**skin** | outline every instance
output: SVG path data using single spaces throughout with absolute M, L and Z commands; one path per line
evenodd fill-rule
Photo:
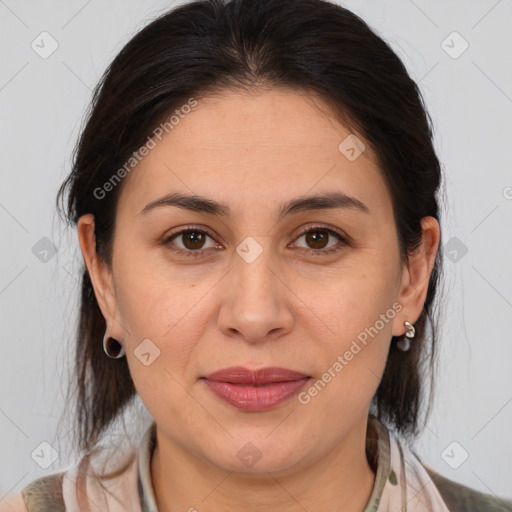
M 131 375 L 139 395 L 157 424 L 157 444 L 150 467 L 159 510 L 250 511 L 362 511 L 370 496 L 375 478 L 364 453 L 369 405 L 383 374 L 391 338 L 405 334 L 404 320 L 414 323 L 421 313 L 440 238 L 439 224 L 431 217 L 423 218 L 423 242 L 406 267 L 401 262 L 390 197 L 369 144 L 360 156 L 351 162 L 337 147 L 351 132 L 328 115 L 326 105 L 311 95 L 283 88 L 249 93 L 229 90 L 200 99 L 197 106 L 143 159 L 127 178 L 118 203 L 111 269 L 98 259 L 95 248 L 93 215 L 84 215 L 78 222 L 79 242 L 110 335 L 124 344 Z M 402 308 L 306 406 L 295 397 L 265 412 L 240 411 L 217 398 L 199 378 L 222 368 L 239 365 L 251 368 L 279 366 L 306 373 L 316 382 L 361 333 L 396 303 Z M 370 212 L 349 208 L 303 211 L 278 219 L 278 207 L 292 198 L 340 190 L 364 203 Z M 193 212 L 174 206 L 160 207 L 141 216 L 143 207 L 170 192 L 201 195 L 230 206 L 230 217 Z M 298 231 L 318 224 L 350 236 L 351 244 L 345 245 L 332 233 L 322 244 Z M 236 247 L 249 235 L 263 248 L 258 258 L 250 264 L 237 254 Z M 161 354 L 147 367 L 133 353 L 143 339 L 151 339 Z M 247 468 L 236 454 L 250 441 L 262 456 L 257 463 Z M 164 243 L 173 234 L 192 225 L 208 234 L 203 244 L 184 234 Z M 174 253 L 171 247 L 190 253 L 203 248 L 198 258 Z M 338 251 L 321 255 L 328 247 Z

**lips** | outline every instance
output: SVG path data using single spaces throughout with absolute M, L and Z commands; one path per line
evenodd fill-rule
M 219 398 L 225 402 L 239 409 L 247 411 L 261 411 L 273 408 L 295 395 L 311 379 L 308 375 L 288 369 L 276 367 L 270 367 L 254 370 L 241 367 L 233 367 L 220 370 L 202 378 L 207 387 Z
M 299 380 L 310 376 L 303 373 L 297 372 L 289 369 L 277 367 L 269 367 L 253 370 L 238 366 L 220 370 L 204 377 L 211 381 L 241 384 L 263 385 L 265 384 Z

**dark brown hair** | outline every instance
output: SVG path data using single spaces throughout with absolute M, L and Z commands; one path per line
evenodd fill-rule
M 162 120 L 192 97 L 198 99 L 216 91 L 238 88 L 248 91 L 285 86 L 321 97 L 341 122 L 363 136 L 377 155 L 380 170 L 391 195 L 403 264 L 422 240 L 421 219 L 429 215 L 440 221 L 437 194 L 441 179 L 441 168 L 433 146 L 431 122 L 417 84 L 411 79 L 399 57 L 363 20 L 349 10 L 323 0 L 200 0 L 177 7 L 154 20 L 129 41 L 109 66 L 95 90 L 85 125 L 74 152 L 72 171 L 60 188 L 57 199 L 69 224 L 76 224 L 80 216 L 90 213 L 95 215 L 95 232 L 98 256 L 110 266 L 116 205 L 123 186 L 123 181 L 100 200 L 95 194 L 147 139 Z M 76 379 L 72 392 L 76 402 L 76 423 L 77 447 L 86 451 L 93 449 L 107 428 L 137 394 L 125 358 L 114 360 L 105 356 L 101 345 L 106 325 L 98 305 L 88 272 L 84 265 L 81 284 L 81 303 L 75 355 Z M 441 270 L 441 253 L 439 249 L 431 275 L 423 311 L 415 323 L 416 336 L 407 353 L 398 349 L 393 338 L 382 380 L 372 401 L 371 412 L 408 438 L 420 432 L 420 413 L 424 404 L 425 376 L 430 375 L 431 392 L 433 387 L 438 321 L 433 311 Z M 429 395 L 427 415 L 431 407 L 432 391 Z

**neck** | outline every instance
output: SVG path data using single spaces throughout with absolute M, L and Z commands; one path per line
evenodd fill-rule
M 294 472 L 289 469 L 284 477 L 274 473 L 243 474 L 225 470 L 193 455 L 172 440 L 160 434 L 157 428 L 157 441 L 151 461 L 151 474 L 156 502 L 159 510 L 167 512 L 189 511 L 226 512 L 243 510 L 249 512 L 261 512 L 274 509 L 283 512 L 302 512 L 306 510 L 320 510 L 324 512 L 362 512 L 369 501 L 375 479 L 375 475 L 367 460 L 365 451 L 366 420 L 362 429 L 360 424 L 334 448 L 310 465 Z

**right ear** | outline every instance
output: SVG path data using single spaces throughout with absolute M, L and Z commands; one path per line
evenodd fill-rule
M 109 335 L 118 341 L 123 339 L 123 331 L 117 317 L 117 301 L 112 273 L 110 269 L 106 263 L 100 260 L 96 250 L 95 223 L 94 214 L 86 214 L 79 217 L 77 225 L 79 242 L 81 250 L 94 290 L 95 295 L 99 306 L 107 324 Z

